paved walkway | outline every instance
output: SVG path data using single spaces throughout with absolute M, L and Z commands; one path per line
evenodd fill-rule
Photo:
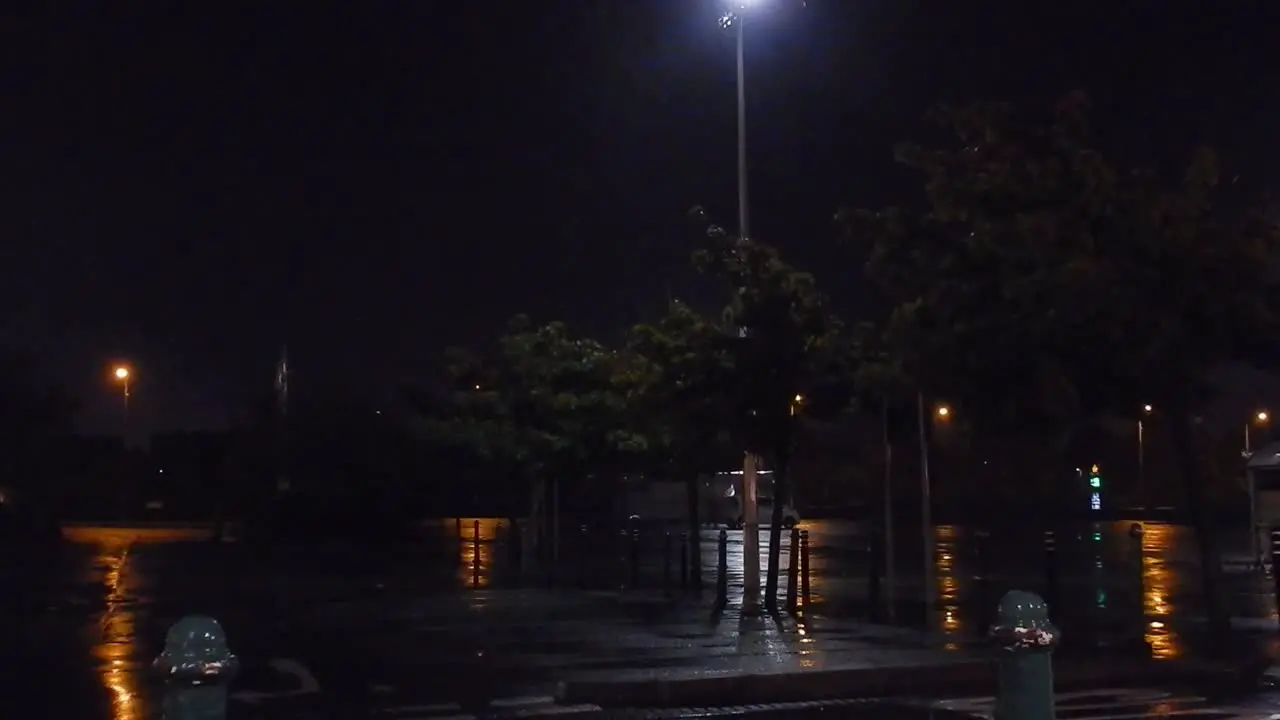
M 715 618 L 704 604 L 674 602 L 658 594 L 513 590 L 483 590 L 447 598 L 362 600 L 318 604 L 296 621 L 317 638 L 331 636 L 361 658 L 370 687 L 391 688 L 398 694 L 426 693 L 432 701 L 468 703 L 477 699 L 454 697 L 465 686 L 488 698 L 523 693 L 542 695 L 554 691 L 562 702 L 610 707 L 774 702 L 909 692 L 928 686 L 938 693 L 982 693 L 995 681 L 985 643 L 958 644 L 948 638 L 918 631 L 823 617 L 793 618 L 743 617 L 733 609 Z M 1163 682 L 1180 677 L 1201 681 L 1222 667 L 1182 661 L 1154 662 L 1143 656 L 1113 650 L 1058 657 L 1060 684 L 1084 688 L 1107 682 Z
M 353 601 L 316 607 L 307 621 L 366 632 L 395 631 L 403 641 L 437 656 L 472 655 L 478 650 L 493 656 L 494 662 L 560 669 L 560 678 L 651 677 L 657 672 L 669 677 L 724 672 L 783 672 L 839 666 L 960 662 L 969 659 L 956 644 L 947 644 L 918 631 L 821 617 L 742 618 L 737 608 L 729 608 L 716 618 L 705 604 L 675 602 L 654 594 L 522 590 L 496 591 L 418 602 Z

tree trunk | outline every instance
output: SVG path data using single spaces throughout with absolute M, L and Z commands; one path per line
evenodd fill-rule
M 1229 630 L 1230 624 L 1220 593 L 1221 581 L 1221 562 L 1212 510 L 1208 505 L 1205 489 L 1206 479 L 1194 442 L 1194 434 L 1191 427 L 1193 420 L 1188 413 L 1184 413 L 1172 423 L 1173 438 L 1187 485 L 1187 496 L 1197 537 L 1201 569 L 1202 591 L 1212 636 L 1222 637 Z
M 542 521 L 545 490 L 545 483 L 537 476 L 530 478 L 530 491 L 529 520 L 526 524 L 527 530 L 526 542 L 522 546 L 522 564 L 526 571 L 533 568 L 535 560 L 540 557 L 542 545 L 541 539 L 543 534 Z
M 789 493 L 788 458 L 786 453 L 778 453 L 774 470 L 774 488 L 769 539 L 769 548 L 765 594 L 766 609 L 772 612 L 777 612 L 777 602 L 780 568 L 781 535 L 784 518 L 784 509 Z
M 688 471 L 686 475 L 686 492 L 688 527 L 688 552 L 689 562 L 688 567 L 690 587 L 696 591 L 700 591 L 702 582 L 701 561 L 701 542 L 700 501 L 698 485 L 699 475 L 696 471 Z

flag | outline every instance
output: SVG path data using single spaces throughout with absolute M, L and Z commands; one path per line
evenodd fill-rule
M 280 357 L 277 363 L 274 382 L 279 412 L 283 415 L 287 412 L 288 392 L 288 369 L 287 348 L 282 345 Z

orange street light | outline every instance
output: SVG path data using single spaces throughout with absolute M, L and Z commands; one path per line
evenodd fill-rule
M 946 405 L 940 405 L 935 408 L 935 413 L 938 417 L 942 419 L 946 419 L 950 417 L 951 413 L 951 409 Z
M 1269 416 L 1268 412 L 1264 411 L 1257 411 L 1255 414 L 1255 421 L 1260 424 L 1265 423 L 1269 420 Z

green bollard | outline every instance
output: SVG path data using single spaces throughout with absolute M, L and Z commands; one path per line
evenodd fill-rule
M 999 650 L 998 668 L 999 688 L 993 715 L 994 720 L 1054 720 L 1054 685 L 1051 655 L 1059 640 L 1059 631 L 1049 622 L 1047 605 L 1040 596 L 1026 591 L 1012 590 L 1004 595 L 999 604 L 995 625 L 990 632 Z
M 165 682 L 165 694 L 163 702 L 163 720 L 227 720 L 228 687 L 238 670 L 239 660 L 229 651 L 224 631 L 216 619 L 205 616 L 186 616 L 172 625 L 167 633 L 164 650 L 153 662 L 153 669 Z

